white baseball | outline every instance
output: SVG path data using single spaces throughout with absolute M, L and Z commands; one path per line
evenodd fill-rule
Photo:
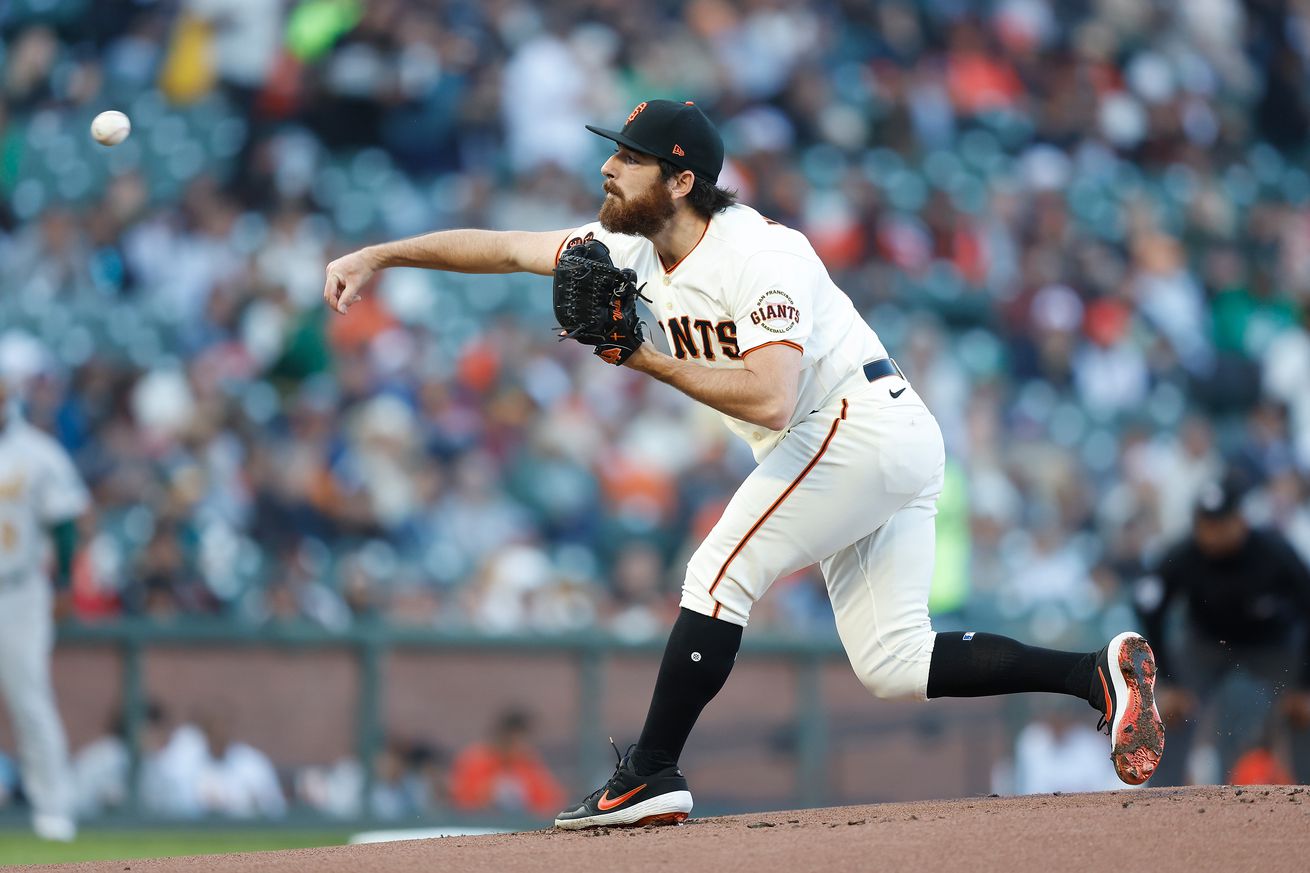
M 98 114 L 93 120 L 90 127 L 91 134 L 96 141 L 107 146 L 114 146 L 126 139 L 130 132 L 131 126 L 130 120 L 122 111 L 110 110 Z

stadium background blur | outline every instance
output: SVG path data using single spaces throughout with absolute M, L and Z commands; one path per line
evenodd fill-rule
M 594 218 L 605 146 L 582 125 L 617 120 L 642 98 L 695 99 L 721 127 L 730 157 L 723 181 L 764 214 L 804 231 L 942 422 L 950 458 L 932 606 L 942 626 L 987 625 L 1045 645 L 1091 647 L 1134 621 L 1131 587 L 1167 543 L 1186 533 L 1198 488 L 1228 467 L 1248 478 L 1252 518 L 1278 526 L 1310 560 L 1310 175 L 1303 165 L 1310 125 L 1310 4 L 1288 0 L 1037 0 L 785 3 L 780 0 L 465 2 L 378 0 L 13 0 L 0 11 L 1 369 L 25 387 L 27 416 L 68 446 L 95 495 L 74 578 L 79 624 L 94 628 L 170 628 L 174 644 L 203 627 L 208 648 L 180 647 L 197 671 L 235 658 L 219 638 L 287 639 L 285 628 L 318 628 L 316 639 L 416 629 L 478 642 L 509 678 L 547 636 L 657 646 L 675 613 L 683 563 L 752 463 L 708 411 L 664 387 L 554 341 L 547 280 L 391 271 L 344 320 L 322 307 L 323 265 L 364 242 L 448 227 L 565 228 Z M 128 635 L 59 651 L 59 698 L 75 749 L 97 734 L 131 690 L 133 749 L 150 750 L 143 700 L 158 699 L 169 719 L 264 739 L 280 724 L 251 701 L 277 696 L 252 669 L 227 679 L 198 713 L 165 666 L 90 694 L 86 675 L 117 677 L 115 655 Z M 287 797 L 347 816 L 388 818 L 385 805 L 322 801 L 332 778 L 374 787 L 405 761 L 422 768 L 472 738 L 435 717 L 397 734 L 385 716 L 345 706 L 337 721 L 372 727 L 377 755 L 365 775 L 271 750 Z M 778 582 L 752 615 L 751 637 L 836 652 L 823 581 L 811 570 Z M 977 748 L 985 775 L 965 789 L 1016 788 L 1003 760 L 1031 708 L 1010 703 L 959 709 L 961 733 L 1004 721 L 1005 738 Z M 560 780 L 581 787 L 605 761 L 569 739 L 571 722 L 547 714 L 535 741 Z M 492 681 L 441 692 L 468 723 L 534 722 Z M 446 662 L 438 658 L 386 683 L 387 702 L 429 695 Z M 86 135 L 91 116 L 108 107 L 128 112 L 135 131 L 111 151 Z M 929 718 L 860 741 L 911 744 L 944 728 Z M 939 789 L 886 778 L 872 797 L 910 798 Z M 650 660 L 628 673 L 635 710 L 654 676 Z M 808 800 L 849 797 L 826 782 Z M 339 658 L 320 675 L 351 676 Z M 454 669 L 482 676 L 468 654 Z

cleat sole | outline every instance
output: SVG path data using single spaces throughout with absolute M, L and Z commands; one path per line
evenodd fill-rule
M 1163 754 L 1164 742 L 1164 727 L 1157 710 L 1154 698 L 1156 667 L 1152 651 L 1146 640 L 1135 634 L 1125 634 L 1113 640 L 1109 657 L 1116 698 L 1120 703 L 1111 727 L 1112 750 L 1111 757 L 1118 777 L 1127 784 L 1138 785 L 1147 781 L 1153 774 Z
M 689 813 L 683 812 L 668 813 L 648 816 L 639 820 L 631 825 L 631 827 L 652 825 L 653 826 L 673 826 L 680 825 L 689 817 Z

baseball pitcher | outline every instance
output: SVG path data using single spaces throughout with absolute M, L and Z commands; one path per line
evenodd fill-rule
M 23 420 L 14 410 L 5 380 L 0 377 L 0 685 L 16 736 L 24 788 L 33 808 L 33 829 L 41 838 L 65 841 L 75 838 L 71 781 L 66 740 L 54 699 L 50 668 L 56 607 L 65 609 L 76 538 L 75 520 L 90 504 L 87 491 L 66 451 L 52 438 Z M 57 595 L 53 590 L 46 569 L 46 535 L 54 540 Z
M 529 272 L 554 276 L 555 311 L 564 336 L 592 346 L 601 360 L 643 372 L 720 411 L 728 428 L 750 445 L 758 462 L 687 566 L 680 611 L 666 646 L 643 731 L 606 784 L 555 819 L 560 829 L 681 822 L 692 810 L 692 795 L 677 762 L 696 719 L 725 683 L 753 606 L 776 579 L 818 561 L 825 579 L 843 645 L 860 680 L 876 697 L 930 699 L 1041 691 L 1080 697 L 1101 713 L 1118 776 L 1131 785 L 1147 781 L 1163 752 L 1163 729 L 1153 698 L 1155 659 L 1146 641 L 1135 633 L 1120 633 L 1098 652 L 1072 653 L 1036 648 L 987 632 L 933 633 L 927 607 L 934 552 L 934 515 L 943 480 L 944 450 L 938 424 L 874 332 L 832 280 L 805 236 L 737 203 L 734 194 L 716 186 L 724 156 L 722 140 L 707 116 L 692 103 L 653 99 L 637 105 L 620 131 L 587 127 L 616 146 L 601 168 L 605 196 L 597 221 L 578 229 L 544 232 L 443 231 L 355 251 L 326 266 L 325 302 L 344 314 L 375 271 L 395 265 L 473 273 Z M 672 354 L 646 343 L 636 311 L 636 297 L 646 298 Z

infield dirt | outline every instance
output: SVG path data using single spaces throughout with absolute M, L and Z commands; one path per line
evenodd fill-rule
M 987 797 L 818 809 L 691 820 L 679 827 L 558 832 L 553 830 L 221 856 L 100 862 L 9 869 L 90 873 L 134 873 L 230 871 L 380 873 L 415 871 L 448 873 L 593 870 L 602 873 L 667 870 L 685 873 L 948 870 L 1041 873 L 1064 871 L 1191 873 L 1206 871 L 1277 873 L 1310 869 L 1310 794 L 1305 787 L 1230 787 L 1222 786 L 1007 798 Z

